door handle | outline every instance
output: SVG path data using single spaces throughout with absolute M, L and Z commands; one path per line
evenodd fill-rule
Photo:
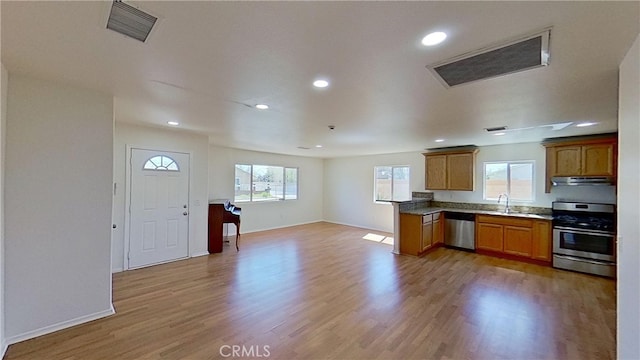
M 183 212 L 183 215 L 186 216 L 188 215 L 188 212 L 184 211 L 186 212 Z

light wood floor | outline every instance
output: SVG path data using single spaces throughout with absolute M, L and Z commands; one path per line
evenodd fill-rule
M 233 358 L 230 345 L 243 346 L 256 357 L 280 359 L 615 359 L 615 282 L 607 279 L 441 248 L 421 259 L 390 254 L 391 246 L 361 239 L 369 230 L 326 223 L 317 223 L 283 229 L 243 235 L 239 254 L 227 246 L 222 254 L 211 255 L 114 275 L 114 303 L 117 315 L 10 346 L 5 359 L 200 359 Z

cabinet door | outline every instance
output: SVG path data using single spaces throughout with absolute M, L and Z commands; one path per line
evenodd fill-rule
M 463 153 L 461 154 L 455 154 L 447 155 L 447 186 L 449 190 L 461 190 L 474 191 L 474 153 Z
M 534 259 L 546 261 L 551 261 L 551 241 L 552 237 L 551 228 L 551 221 L 535 221 L 533 225 L 532 246 L 532 253 L 531 257 Z
M 426 189 L 433 190 L 446 190 L 447 186 L 446 176 L 447 170 L 446 168 L 447 164 L 447 159 L 446 155 L 427 155 L 425 158 L 425 179 Z
M 440 244 L 444 242 L 444 233 L 443 231 L 444 229 L 442 225 L 442 221 L 443 220 L 439 219 L 433 221 L 433 244 Z
M 549 176 L 574 176 L 581 175 L 581 164 L 582 146 L 561 146 L 549 149 L 553 152 L 553 161 L 554 165 L 552 169 L 552 174 Z
M 501 252 L 503 251 L 503 226 L 501 225 L 486 223 L 477 223 L 476 230 L 476 247 L 479 249 Z
M 508 254 L 516 255 L 520 256 L 531 257 L 532 251 L 532 228 L 510 226 L 504 226 L 504 252 Z
M 400 231 L 399 235 L 400 239 L 400 253 L 417 256 L 422 250 L 422 216 L 409 214 L 400 214 Z
M 594 144 L 592 145 L 586 145 L 582 146 L 582 162 L 581 166 L 582 170 L 582 175 L 589 176 L 587 175 L 604 176 L 614 176 L 614 144 Z
M 433 222 L 427 222 L 429 223 L 424 223 L 422 226 L 422 251 L 424 251 L 428 249 L 432 246 L 433 240 Z

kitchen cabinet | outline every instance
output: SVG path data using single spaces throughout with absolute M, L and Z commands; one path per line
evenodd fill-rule
M 422 252 L 427 250 L 432 247 L 433 243 L 433 225 L 432 214 L 428 214 L 423 216 L 422 231 L 422 244 L 421 242 Z
M 616 165 L 617 161 L 617 137 L 609 135 L 602 137 L 579 138 L 572 140 L 563 139 L 559 140 L 550 139 L 543 143 L 546 148 L 546 181 L 545 192 L 550 192 L 551 186 L 551 178 L 555 176 L 611 176 L 615 177 L 617 173 Z
M 425 153 L 425 186 L 427 190 L 454 190 L 473 191 L 475 182 L 475 156 L 478 150 L 474 148 L 467 150 Z
M 506 253 L 518 256 L 531 257 L 532 251 L 532 229 L 528 227 L 512 226 L 504 226 L 504 247 L 503 251 Z
M 418 214 L 400 213 L 400 253 L 415 256 L 420 256 L 428 250 L 443 244 L 443 230 L 441 213 L 425 214 L 427 215 Z
M 482 249 L 492 251 L 502 252 L 503 248 L 503 226 L 498 224 L 486 223 L 482 223 L 477 220 L 476 227 L 476 249 Z
M 446 174 L 447 164 L 447 155 L 430 155 L 425 157 L 425 173 L 426 189 L 433 190 L 447 190 L 447 178 Z
M 437 213 L 433 214 L 433 242 L 434 246 L 440 244 L 444 244 L 444 218 L 443 213 Z
M 519 258 L 523 258 L 541 261 L 548 263 L 551 259 L 551 225 L 549 220 L 535 220 L 518 218 L 506 216 L 476 215 L 476 248 L 479 250 L 484 250 L 492 253 L 509 255 Z
M 532 248 L 532 258 L 538 260 L 547 261 L 547 262 L 551 261 L 552 239 L 552 230 L 551 223 L 552 222 L 548 221 L 537 220 L 533 222 L 532 237 L 533 237 Z
M 400 253 L 409 255 L 418 256 L 422 251 L 422 216 L 419 215 L 400 213 L 400 231 L 399 235 L 400 239 Z

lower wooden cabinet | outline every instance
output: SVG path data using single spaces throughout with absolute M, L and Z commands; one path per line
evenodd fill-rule
M 423 220 L 422 229 L 422 242 L 421 246 L 423 252 L 427 250 L 432 247 L 433 243 L 433 223 L 432 221 L 424 222 L 424 218 Z
M 484 223 L 476 222 L 476 248 L 481 249 L 492 251 L 498 251 L 502 252 L 503 248 L 503 225 L 488 223 Z
M 400 213 L 400 229 L 399 238 L 400 244 L 400 253 L 410 255 L 417 256 L 421 255 L 428 250 L 434 247 L 444 244 L 443 219 L 440 213 L 429 214 L 425 215 Z
M 505 226 L 504 229 L 504 247 L 503 251 L 508 254 L 527 257 L 531 257 L 532 243 L 532 229 L 527 227 Z
M 436 245 L 440 244 L 444 244 L 444 220 L 443 213 L 436 213 L 435 215 L 434 213 L 433 226 L 433 244 Z
M 537 220 L 533 222 L 532 245 L 532 258 L 535 259 L 545 261 L 551 261 L 552 245 L 552 229 L 550 221 L 539 221 Z
M 535 220 L 504 216 L 476 215 L 476 249 L 509 255 L 521 258 L 525 258 L 547 262 L 551 261 L 551 223 L 547 220 Z

